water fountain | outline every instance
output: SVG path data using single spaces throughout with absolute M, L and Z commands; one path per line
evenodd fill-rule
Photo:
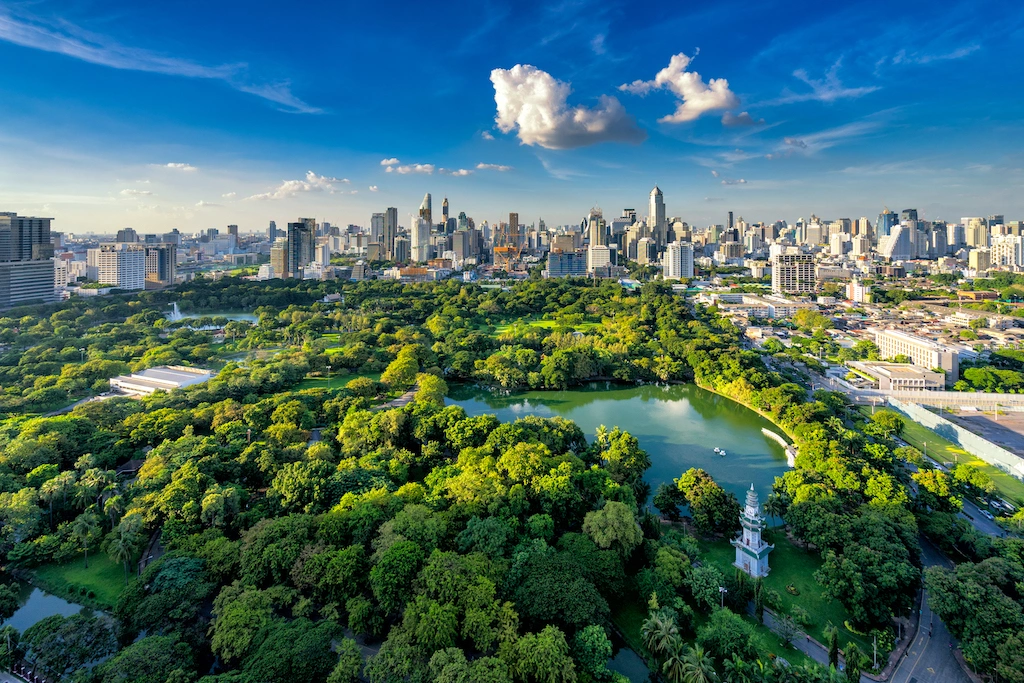
M 176 302 L 172 304 L 172 311 L 167 317 L 168 320 L 173 321 L 181 321 L 184 317 L 180 311 L 178 304 Z

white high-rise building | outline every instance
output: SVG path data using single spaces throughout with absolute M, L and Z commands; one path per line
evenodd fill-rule
M 597 268 L 608 266 L 611 262 L 611 252 L 608 246 L 589 246 L 587 254 L 587 268 L 588 272 L 592 272 Z
M 664 269 L 663 274 L 666 279 L 690 279 L 694 277 L 693 245 L 676 241 L 667 245 L 664 258 Z
M 772 268 L 772 290 L 774 294 L 805 294 L 815 291 L 816 285 L 814 258 L 812 254 L 794 253 L 780 253 L 772 256 L 771 260 Z
M 990 267 L 1002 267 L 1019 268 L 1024 266 L 1024 237 L 1007 235 L 994 238 L 990 248 Z
M 415 262 L 425 262 L 431 258 L 431 224 L 423 215 L 423 208 L 421 207 L 420 215 L 410 217 L 410 228 L 409 232 L 410 242 L 411 260 Z
M 96 251 L 96 259 L 99 283 L 125 290 L 141 290 L 145 288 L 146 270 L 146 250 L 144 244 L 134 243 L 101 244 Z
M 659 249 L 663 248 L 667 242 L 667 222 L 665 206 L 663 194 L 659 187 L 655 186 L 650 193 L 649 213 L 649 217 L 647 222 L 651 229 L 653 237 Z

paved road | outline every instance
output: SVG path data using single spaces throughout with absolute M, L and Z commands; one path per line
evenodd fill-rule
M 890 678 L 890 683 L 924 683 L 928 681 L 941 681 L 945 683 L 971 683 L 955 658 L 951 645 L 956 646 L 953 639 L 939 617 L 932 612 L 928 603 L 927 591 L 925 591 L 920 626 L 916 637 L 903 659 Z M 924 567 L 937 566 L 952 567 L 952 563 L 940 554 L 931 543 L 922 537 L 921 542 Z
M 966 517 L 978 531 L 996 537 L 1003 537 L 1008 534 L 995 522 L 983 516 L 980 509 L 972 502 L 968 500 L 964 500 L 962 517 Z

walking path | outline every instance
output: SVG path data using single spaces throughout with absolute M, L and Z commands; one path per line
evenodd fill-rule
M 399 397 L 389 402 L 383 404 L 377 407 L 379 409 L 400 408 L 404 407 L 413 401 L 419 389 L 418 383 L 410 389 L 410 390 Z

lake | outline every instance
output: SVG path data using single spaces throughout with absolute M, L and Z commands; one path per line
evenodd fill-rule
M 22 582 L 19 584 L 20 592 L 19 596 L 21 603 L 19 609 L 3 624 L 13 627 L 22 633 L 28 628 L 44 618 L 58 614 L 65 616 L 70 616 L 84 609 L 81 605 L 72 603 L 62 598 L 45 592 L 27 583 Z
M 669 483 L 691 467 L 704 468 L 721 485 L 741 500 L 752 482 L 762 501 L 767 498 L 775 478 L 787 470 L 784 448 L 760 432 L 765 428 L 781 433 L 772 423 L 740 404 L 691 384 L 663 386 L 627 386 L 599 381 L 575 390 L 522 392 L 504 395 L 479 387 L 453 386 L 448 402 L 460 405 L 470 415 L 493 413 L 502 421 L 511 421 L 527 415 L 546 417 L 561 416 L 576 421 L 591 442 L 598 426 L 603 424 L 609 429 L 617 426 L 635 436 L 653 462 L 645 477 L 654 492 L 660 483 Z M 726 451 L 724 458 L 714 452 L 715 446 Z

